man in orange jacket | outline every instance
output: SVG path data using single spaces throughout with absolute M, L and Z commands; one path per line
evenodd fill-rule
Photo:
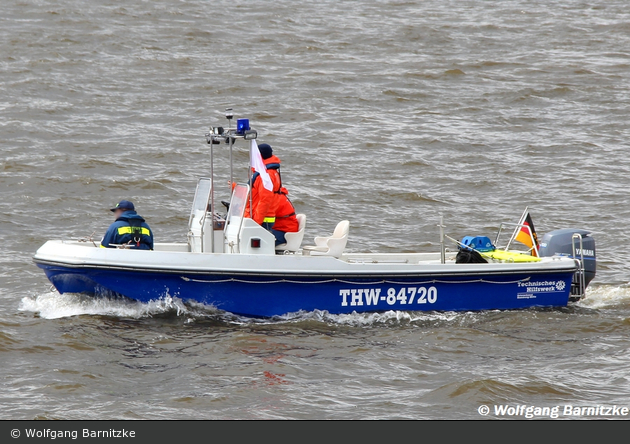
M 285 233 L 290 232 L 295 232 L 299 231 L 299 223 L 297 219 L 295 209 L 288 197 L 288 191 L 285 187 L 281 187 L 278 196 L 279 204 L 276 213 L 276 219 L 271 231 L 276 236 L 276 245 L 282 244 L 286 243 Z
M 281 180 L 279 172 L 280 163 L 280 159 L 274 155 L 271 146 L 265 143 L 258 146 L 262 158 L 273 185 L 272 190 L 268 190 L 264 187 L 262 179 L 259 178 L 259 174 L 252 170 L 253 174 L 251 180 L 251 199 L 253 212 L 250 212 L 249 201 L 245 213 L 245 217 L 250 217 L 257 223 L 270 231 L 276 220 L 276 213 L 279 203 Z

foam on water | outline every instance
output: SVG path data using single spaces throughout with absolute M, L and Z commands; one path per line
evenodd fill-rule
M 217 309 L 212 306 L 190 301 L 184 302 L 179 298 L 170 296 L 146 303 L 123 298 L 94 297 L 77 294 L 60 294 L 54 290 L 43 293 L 22 297 L 19 307 L 20 311 L 32 312 L 45 319 L 54 319 L 84 315 L 99 315 L 138 319 L 164 315 L 187 318 L 191 322 L 211 316 L 218 317 L 230 323 L 241 324 L 277 324 L 309 321 L 350 326 L 423 325 L 427 323 L 457 323 L 471 321 L 484 314 L 472 312 L 445 312 L 391 311 L 371 313 L 332 314 L 326 311 L 316 310 L 308 312 L 290 313 L 268 319 L 258 319 L 234 315 Z M 586 297 L 572 305 L 592 309 L 610 309 L 630 306 L 630 283 L 626 285 L 604 285 L 590 286 L 587 290 Z
M 630 307 L 630 282 L 629 284 L 620 286 L 614 285 L 607 285 L 589 286 L 586 291 L 586 296 L 576 304 L 580 306 L 595 309 L 606 309 L 626 307 Z
M 56 319 L 84 315 L 99 315 L 138 319 L 152 317 L 157 315 L 170 314 L 177 317 L 202 318 L 211 315 L 218 315 L 237 324 L 269 324 L 288 323 L 305 320 L 344 325 L 360 326 L 379 325 L 394 323 L 405 324 L 421 320 L 451 320 L 458 315 L 454 313 L 430 313 L 391 311 L 376 313 L 331 314 L 326 311 L 316 310 L 309 312 L 297 312 L 266 319 L 259 319 L 237 316 L 218 310 L 212 306 L 190 301 L 184 302 L 179 298 L 170 296 L 145 303 L 123 298 L 94 297 L 80 294 L 60 294 L 54 290 L 45 293 L 23 297 L 19 306 L 20 311 L 32 312 L 45 319 Z
M 78 294 L 60 294 L 54 291 L 22 298 L 19 308 L 20 311 L 28 311 L 36 313 L 44 319 L 55 319 L 83 315 L 102 315 L 129 318 L 142 318 L 172 312 L 179 316 L 189 312 L 186 306 L 177 298 L 168 297 L 147 303 L 124 299 L 97 298 Z
M 45 293 L 22 297 L 19 307 L 20 311 L 36 313 L 42 319 L 56 319 L 83 315 L 106 316 L 131 319 L 139 319 L 165 315 L 185 318 L 188 323 L 212 317 L 227 323 L 239 325 L 280 325 L 313 321 L 317 323 L 355 327 L 384 326 L 428 325 L 459 323 L 473 321 L 484 314 L 474 312 L 431 312 L 390 310 L 385 312 L 334 314 L 322 310 L 302 311 L 269 318 L 253 318 L 237 315 L 217 309 L 213 306 L 191 301 L 184 301 L 177 297 L 167 297 L 145 303 L 124 298 L 96 297 L 78 294 L 60 294 L 53 290 Z M 630 300 L 630 291 L 627 299 Z
M 466 315 L 464 313 L 450 312 L 427 312 L 399 311 L 391 310 L 386 312 L 368 313 L 332 314 L 327 314 L 321 319 L 336 324 L 352 326 L 369 326 L 404 325 L 431 322 L 437 322 L 452 321 Z

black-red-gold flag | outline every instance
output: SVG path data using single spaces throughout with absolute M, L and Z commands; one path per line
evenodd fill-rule
M 530 248 L 532 255 L 537 257 L 539 245 L 537 236 L 533 222 L 530 213 L 526 212 L 519 223 L 519 226 L 522 225 L 520 229 L 516 235 L 514 239 Z

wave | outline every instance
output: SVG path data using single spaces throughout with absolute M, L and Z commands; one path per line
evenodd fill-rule
M 59 294 L 55 290 L 32 297 L 23 297 L 20 303 L 19 310 L 33 312 L 43 319 L 56 319 L 84 315 L 102 315 L 127 318 L 141 318 L 150 317 L 161 314 L 171 313 L 179 316 L 188 312 L 187 307 L 178 299 L 169 297 L 147 303 L 143 303 L 123 298 L 94 297 L 77 294 Z
M 421 321 L 447 321 L 458 315 L 454 313 L 437 313 L 390 311 L 379 313 L 332 314 L 320 310 L 296 312 L 265 319 L 260 319 L 234 315 L 211 306 L 195 302 L 184 301 L 180 298 L 168 296 L 160 299 L 145 303 L 121 297 L 96 297 L 79 294 L 60 294 L 54 290 L 38 295 L 23 297 L 19 307 L 20 311 L 32 312 L 45 319 L 57 319 L 83 315 L 104 316 L 138 319 L 160 316 L 181 317 L 192 320 L 204 320 L 210 317 L 217 317 L 229 322 L 239 324 L 270 324 L 304 322 L 313 322 L 355 326 L 391 324 L 406 324 Z
M 623 285 L 609 285 L 601 284 L 594 286 L 592 285 L 587 288 L 586 292 L 586 296 L 576 303 L 577 306 L 594 309 L 607 309 L 630 308 L 630 283 Z
M 298 324 L 302 326 L 315 326 L 332 325 L 354 327 L 402 327 L 406 326 L 423 327 L 457 326 L 473 324 L 484 318 L 491 317 L 502 311 L 491 310 L 484 312 L 457 312 L 389 311 L 370 313 L 333 314 L 323 310 L 299 311 L 269 318 L 254 318 L 236 315 L 219 309 L 213 306 L 169 296 L 145 303 L 121 297 L 92 296 L 77 294 L 60 294 L 53 290 L 39 295 L 23 297 L 19 306 L 19 311 L 32 312 L 41 318 L 51 320 L 79 316 L 106 316 L 129 319 L 168 318 L 180 318 L 188 322 L 203 322 L 209 320 L 235 325 L 277 325 Z
M 457 312 L 389 311 L 370 313 L 332 314 L 326 311 L 317 310 L 296 312 L 264 319 L 235 315 L 212 306 L 168 296 L 148 303 L 144 303 L 121 297 L 95 297 L 77 294 L 60 294 L 54 290 L 41 294 L 23 297 L 19 307 L 20 311 L 32 312 L 45 319 L 56 319 L 83 315 L 94 316 L 107 316 L 136 319 L 162 317 L 183 319 L 187 322 L 203 322 L 209 319 L 230 324 L 276 324 L 337 325 L 353 327 L 378 326 L 400 327 L 409 326 L 438 328 L 444 326 L 469 326 L 492 319 L 504 311 L 498 310 L 491 310 L 480 312 Z M 582 300 L 570 304 L 569 313 L 579 314 L 581 309 L 598 310 L 623 309 L 630 308 L 630 283 L 626 285 L 604 285 L 592 286 L 587 289 L 587 295 Z

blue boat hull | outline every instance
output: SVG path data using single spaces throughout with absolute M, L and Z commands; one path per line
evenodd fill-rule
M 51 264 L 37 263 L 60 293 L 84 293 L 94 295 L 120 295 L 143 302 L 147 302 L 169 296 L 213 306 L 231 313 L 253 317 L 269 317 L 302 311 L 322 310 L 334 314 L 358 312 L 379 312 L 391 310 L 418 311 L 472 311 L 494 309 L 519 309 L 533 307 L 560 307 L 568 304 L 574 270 L 555 270 L 542 273 L 528 272 L 466 276 L 446 275 L 376 276 L 372 277 L 350 276 L 323 277 L 298 275 L 284 276 L 253 274 L 232 275 L 157 271 L 128 270 L 112 268 L 75 267 Z

